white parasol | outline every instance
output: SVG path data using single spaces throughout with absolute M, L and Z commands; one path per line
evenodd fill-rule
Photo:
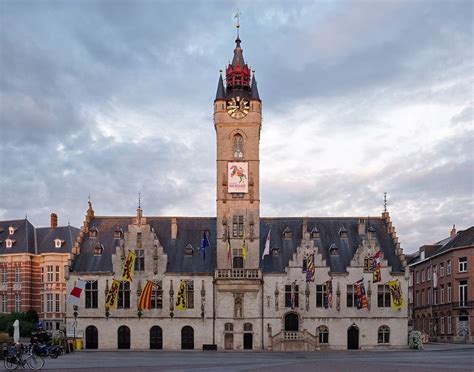
M 14 331 L 14 342 L 17 343 L 19 342 L 20 338 L 20 330 L 19 321 L 18 319 L 13 323 Z

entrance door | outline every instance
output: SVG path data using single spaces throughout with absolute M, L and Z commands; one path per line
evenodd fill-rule
M 126 326 L 120 326 L 118 330 L 118 349 L 130 349 L 130 329 Z
M 233 349 L 233 334 L 229 333 L 226 333 L 225 336 L 225 349 L 228 350 Z
M 96 327 L 92 325 L 86 328 L 86 333 L 85 348 L 88 349 L 98 349 L 98 331 Z
M 251 333 L 244 333 L 244 349 L 253 349 L 253 334 Z
M 162 339 L 162 331 L 161 327 L 157 326 L 153 326 L 150 330 L 150 349 L 161 349 L 163 348 Z
M 181 344 L 182 342 L 181 348 L 184 349 L 194 349 L 194 332 L 193 328 L 189 326 L 186 326 L 182 328 L 181 335 Z
M 347 334 L 347 339 L 348 349 L 359 349 L 359 330 L 356 326 L 352 326 L 348 329 Z
M 299 331 L 299 322 L 298 315 L 295 313 L 288 313 L 285 317 L 285 331 Z

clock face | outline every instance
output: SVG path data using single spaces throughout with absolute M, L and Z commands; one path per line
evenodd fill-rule
M 249 102 L 247 99 L 237 96 L 232 98 L 228 101 L 227 102 L 227 111 L 230 116 L 235 119 L 240 119 L 246 116 L 248 113 L 250 109 Z

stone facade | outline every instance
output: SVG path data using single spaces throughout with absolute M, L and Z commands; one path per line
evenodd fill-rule
M 405 270 L 406 262 L 388 212 L 384 212 L 381 217 L 317 218 L 269 218 L 260 216 L 259 161 L 259 145 L 262 122 L 262 106 L 255 78 L 245 63 L 238 37 L 232 63 L 226 69 L 226 86 L 220 76 L 214 107 L 214 122 L 217 144 L 216 217 L 202 218 L 144 216 L 140 205 L 135 217 L 96 217 L 91 202 L 74 248 L 74 256 L 67 274 L 69 291 L 78 279 L 87 280 L 89 284 L 78 308 L 69 306 L 67 312 L 68 332 L 84 338 L 86 348 L 112 349 L 121 348 L 141 349 L 160 348 L 170 350 L 211 347 L 219 349 L 314 350 L 322 348 L 345 349 L 405 347 L 407 340 L 407 308 L 392 310 L 383 285 L 390 280 L 398 280 L 404 299 L 408 292 L 408 274 Z M 128 250 L 144 258 L 135 266 L 136 271 L 129 291 L 123 289 L 117 310 L 104 307 L 106 295 L 114 278 L 119 280 Z M 156 291 L 161 290 L 159 305 L 152 300 L 152 310 L 138 309 L 138 298 L 147 280 L 153 280 Z M 357 310 L 352 292 L 354 283 L 364 278 L 368 307 Z M 381 282 L 375 284 L 368 264 L 376 252 L 381 252 Z M 181 280 L 186 282 L 187 310 L 176 309 L 176 300 Z M 322 287 L 332 279 L 332 306 L 324 307 Z M 246 185 L 245 191 L 234 191 L 229 182 L 241 165 L 240 181 Z M 314 281 L 307 282 L 308 258 L 314 253 Z M 202 240 L 207 235 L 209 243 L 204 256 Z M 381 307 L 378 302 L 380 284 L 384 289 Z M 238 163 L 232 172 L 231 165 Z

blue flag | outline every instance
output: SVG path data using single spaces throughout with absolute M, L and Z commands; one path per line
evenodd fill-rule
M 207 249 L 210 245 L 206 231 L 204 231 L 203 234 L 201 241 L 200 249 L 203 251 L 203 258 L 205 261 L 206 251 L 206 247 Z

